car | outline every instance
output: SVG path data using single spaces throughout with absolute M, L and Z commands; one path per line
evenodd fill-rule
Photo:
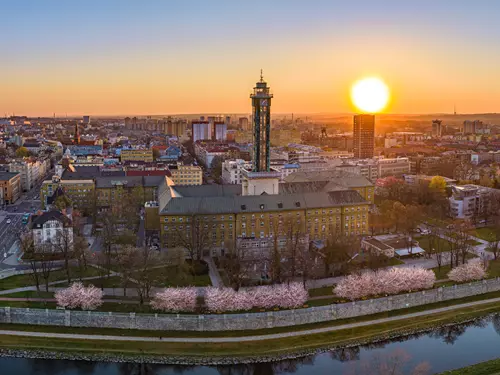
M 11 223 L 11 219 L 7 219 L 6 223 L 9 224 Z

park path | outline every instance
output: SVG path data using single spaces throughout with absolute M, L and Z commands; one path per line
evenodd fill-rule
M 496 302 L 500 302 L 500 297 L 491 299 L 478 301 L 435 309 L 392 317 L 341 325 L 337 326 L 288 332 L 274 334 L 233 337 L 186 337 L 182 338 L 178 337 L 142 337 L 126 336 L 73 334 L 45 332 L 35 332 L 8 330 L 0 330 L 0 335 L 52 338 L 87 340 L 116 341 L 155 342 L 178 343 L 234 343 L 278 339 L 325 333 L 338 331 L 408 319 L 450 311 L 468 307 L 477 306 Z

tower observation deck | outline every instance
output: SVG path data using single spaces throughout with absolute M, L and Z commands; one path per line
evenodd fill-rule
M 252 103 L 253 125 L 253 159 L 252 172 L 270 172 L 270 125 L 271 119 L 270 115 L 272 95 L 269 88 L 263 78 L 262 71 L 261 69 L 260 81 L 256 83 L 256 87 L 254 87 L 253 92 L 250 96 Z

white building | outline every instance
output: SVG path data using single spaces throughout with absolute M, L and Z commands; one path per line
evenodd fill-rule
M 19 172 L 21 179 L 21 186 L 24 191 L 28 191 L 32 189 L 35 185 L 48 171 L 47 166 L 47 162 L 44 160 L 42 161 L 16 160 L 9 164 L 9 172 Z
M 49 211 L 33 217 L 31 226 L 34 244 L 35 248 L 39 248 L 48 245 L 53 245 L 51 251 L 57 251 L 58 246 L 72 249 L 73 245 L 73 231 L 72 222 L 70 218 L 59 211 Z
M 244 170 L 251 170 L 252 166 L 251 162 L 240 159 L 234 160 L 225 160 L 222 165 L 222 177 L 223 183 L 228 184 L 242 184 L 244 177 Z M 283 182 L 287 176 L 300 170 L 302 170 L 301 165 L 297 164 L 286 163 L 282 164 L 275 163 L 271 163 L 272 169 L 280 174 L 279 181 Z
M 478 185 L 468 184 L 469 185 L 455 186 L 452 187 L 452 195 L 449 199 L 450 203 L 450 212 L 451 216 L 460 219 L 471 219 L 476 218 L 483 214 L 488 206 L 492 194 L 500 194 L 500 191 L 496 189 L 484 187 Z
M 397 158 L 380 159 L 377 161 L 378 169 L 378 177 L 393 176 L 400 176 L 410 172 L 410 163 L 409 158 L 405 157 L 401 157 Z
M 208 121 L 193 121 L 192 124 L 192 137 L 193 143 L 200 140 L 207 140 L 212 139 L 211 129 L 210 124 Z

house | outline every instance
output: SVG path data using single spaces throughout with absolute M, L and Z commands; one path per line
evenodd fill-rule
M 46 246 L 50 246 L 52 251 L 58 251 L 59 247 L 67 249 L 69 247 L 72 251 L 73 243 L 73 233 L 72 220 L 62 212 L 53 210 L 54 211 L 43 212 L 38 215 L 32 216 L 31 229 L 33 237 L 33 242 L 36 249 Z

